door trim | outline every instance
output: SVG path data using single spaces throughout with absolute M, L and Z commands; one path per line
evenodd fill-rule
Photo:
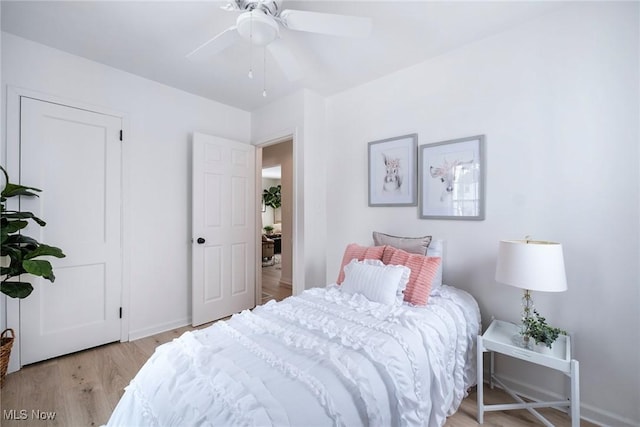
M 292 215 L 292 259 L 292 295 L 297 295 L 305 290 L 304 259 L 304 220 L 302 200 L 303 152 L 299 146 L 298 127 L 281 130 L 268 138 L 251 143 L 256 146 L 256 183 L 262 173 L 262 149 L 268 146 L 292 140 L 293 160 L 293 193 L 294 203 Z M 262 282 L 260 274 L 256 274 L 256 303 L 261 301 Z M 256 208 L 256 226 L 259 237 L 262 233 L 261 224 L 261 212 Z M 257 191 L 262 186 L 261 179 L 256 187 L 256 193 L 257 200 L 261 200 L 261 193 Z M 261 253 L 261 242 L 256 241 L 256 253 Z M 256 258 L 256 262 L 260 261 Z
M 120 341 L 129 341 L 130 277 L 130 244 L 128 236 L 130 236 L 129 205 L 130 196 L 129 153 L 128 147 L 132 139 L 130 133 L 130 121 L 127 114 L 104 107 L 98 106 L 67 98 L 10 85 L 7 86 L 6 141 L 4 152 L 5 163 L 10 175 L 15 176 L 20 167 L 20 99 L 24 97 L 31 98 L 46 102 L 58 104 L 120 118 L 122 123 L 125 142 L 121 146 L 121 241 L 122 283 L 121 304 L 123 311 L 121 322 Z M 14 330 L 16 335 L 8 369 L 8 373 L 17 371 L 21 368 L 20 341 L 20 307 L 19 300 L 3 296 L 5 301 L 6 325 Z

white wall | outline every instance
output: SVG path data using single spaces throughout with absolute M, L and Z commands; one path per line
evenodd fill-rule
M 304 196 L 305 208 L 304 212 L 305 242 L 305 278 L 306 288 L 325 286 L 331 279 L 326 278 L 327 236 L 325 231 L 327 227 L 327 175 L 333 171 L 333 165 L 328 163 L 325 137 L 326 123 L 326 106 L 325 98 L 307 90 L 304 102 L 304 126 L 305 154 L 304 165 Z
M 551 323 L 574 332 L 575 356 L 580 362 L 583 415 L 614 425 L 640 425 L 640 383 L 639 250 L 639 56 L 638 3 L 577 3 L 510 31 L 469 45 L 450 53 L 327 99 L 327 133 L 324 145 L 331 172 L 327 174 L 327 278 L 336 277 L 344 248 L 350 242 L 370 244 L 373 229 L 403 236 L 434 235 L 446 239 L 445 281 L 471 292 L 479 302 L 485 327 L 493 316 L 512 321 L 519 319 L 521 291 L 495 283 L 494 274 L 498 239 L 531 236 L 563 243 L 569 290 L 560 294 L 534 294 L 536 306 Z M 486 134 L 487 204 L 485 221 L 420 220 L 417 207 L 367 207 L 367 142 L 417 132 L 419 145 L 480 134 Z M 499 358 L 498 370 L 530 394 L 537 392 L 563 393 L 566 389 L 560 374 Z
M 191 256 L 190 229 L 191 207 L 191 133 L 197 131 L 212 134 L 249 143 L 250 137 L 250 113 L 199 97 L 72 55 L 4 33 L 2 39 L 2 85 L 11 85 L 125 113 L 128 121 L 124 145 L 126 176 L 126 212 L 129 272 L 125 278 L 130 284 L 129 324 L 131 337 L 135 338 L 189 323 L 191 315 Z

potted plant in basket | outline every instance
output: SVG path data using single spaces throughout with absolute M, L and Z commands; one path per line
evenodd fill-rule
M 40 276 L 54 283 L 55 278 L 51 263 L 40 258 L 48 255 L 62 259 L 65 255 L 60 248 L 40 243 L 34 238 L 22 234 L 22 230 L 32 221 L 42 227 L 46 225 L 45 221 L 37 217 L 31 212 L 11 210 L 6 207 L 7 199 L 18 196 L 37 197 L 41 189 L 10 183 L 8 174 L 4 168 L 0 166 L 4 179 L 4 187 L 0 194 L 0 240 L 1 244 L 0 291 L 10 297 L 24 299 L 32 293 L 34 287 L 29 283 L 28 275 Z M 14 337 L 13 329 L 8 328 L 0 336 L 0 386 L 3 385 Z
M 568 333 L 567 332 L 559 328 L 548 325 L 545 318 L 543 317 L 534 309 L 533 312 L 533 316 L 528 316 L 523 319 L 523 327 L 521 333 L 523 335 L 525 343 L 531 338 L 534 340 L 536 345 L 544 345 L 550 349 L 560 334 L 565 335 Z

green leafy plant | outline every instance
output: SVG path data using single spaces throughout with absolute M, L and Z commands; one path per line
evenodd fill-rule
M 268 226 L 264 226 L 263 228 L 268 236 L 269 235 L 270 235 L 274 229 L 274 227 L 270 225 L 266 225 Z
M 54 283 L 55 278 L 51 262 L 39 258 L 45 256 L 51 256 L 59 258 L 66 257 L 60 248 L 40 243 L 33 238 L 23 235 L 21 231 L 32 221 L 43 228 L 47 223 L 30 212 L 8 210 L 6 206 L 7 199 L 20 196 L 31 197 L 37 197 L 41 189 L 10 183 L 8 174 L 4 168 L 0 166 L 7 186 L 2 190 L 0 199 L 1 221 L 0 233 L 2 264 L 0 275 L 3 279 L 0 283 L 0 292 L 14 298 L 25 298 L 30 295 L 33 290 L 33 286 L 22 278 L 23 273 L 42 277 Z
M 264 189 L 262 194 L 264 204 L 271 207 L 275 209 L 281 207 L 281 185 L 276 185 L 278 186 L 273 186 L 268 189 Z
M 533 310 L 534 315 L 523 318 L 523 329 L 521 332 L 526 341 L 528 337 L 533 338 L 536 344 L 544 344 L 551 349 L 553 343 L 561 333 L 566 336 L 567 332 L 559 328 L 553 327 L 546 323 L 546 319 L 539 314 L 537 310 Z

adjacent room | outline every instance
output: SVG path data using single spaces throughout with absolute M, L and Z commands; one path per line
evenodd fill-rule
M 422 0 L 0 1 L 0 40 L 2 208 L 2 279 L 0 290 L 0 425 L 68 426 L 193 425 L 360 425 L 473 426 L 477 425 L 640 426 L 640 1 L 438 1 Z

